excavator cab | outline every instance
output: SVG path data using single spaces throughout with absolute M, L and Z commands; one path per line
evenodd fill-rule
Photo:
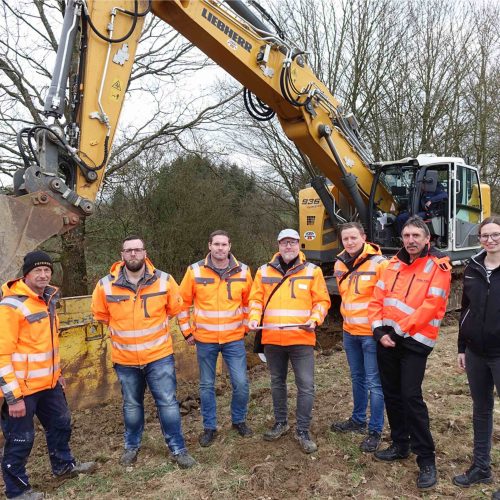
M 479 222 L 488 214 L 483 214 L 483 197 L 489 196 L 488 186 L 480 184 L 477 168 L 467 165 L 461 158 L 439 158 L 433 155 L 419 155 L 418 157 L 392 162 L 387 162 L 377 165 L 369 201 L 368 220 L 368 236 L 370 240 L 380 245 L 387 254 L 395 253 L 402 245 L 400 236 L 403 225 L 411 215 L 419 215 L 428 225 L 431 235 L 431 244 L 448 254 L 454 260 L 464 260 L 479 248 L 477 236 Z M 382 210 L 376 197 L 377 187 L 381 183 L 391 193 L 393 200 L 389 210 Z

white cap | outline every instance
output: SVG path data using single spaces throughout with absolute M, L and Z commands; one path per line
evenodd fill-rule
M 296 240 L 300 240 L 300 236 L 298 232 L 296 230 L 290 229 L 283 229 L 279 234 L 277 240 L 278 242 L 285 238 L 290 238 Z

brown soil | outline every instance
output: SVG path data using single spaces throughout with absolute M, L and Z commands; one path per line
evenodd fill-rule
M 312 433 L 319 447 L 318 452 L 309 456 L 300 452 L 292 433 L 275 443 L 264 442 L 260 436 L 273 421 L 268 375 L 264 365 L 259 365 L 251 369 L 251 398 L 248 422 L 256 433 L 252 438 L 243 440 L 231 430 L 229 411 L 230 392 L 227 378 L 223 375 L 218 382 L 219 433 L 216 443 L 208 448 L 201 448 L 196 440 L 201 428 L 196 385 L 181 385 L 177 394 L 183 403 L 183 426 L 190 451 L 200 464 L 190 471 L 181 471 L 169 461 L 151 398 L 147 397 L 146 431 L 137 464 L 127 469 L 120 467 L 118 461 L 122 448 L 122 422 L 120 402 L 74 413 L 72 448 L 78 459 L 99 461 L 99 470 L 92 476 L 83 476 L 61 483 L 51 477 L 43 435 L 39 427 L 37 440 L 28 465 L 33 487 L 47 493 L 50 498 L 203 498 L 301 499 L 306 498 L 417 498 L 421 496 L 415 486 L 417 469 L 414 458 L 392 464 L 385 464 L 374 461 L 371 455 L 361 453 L 358 447 L 362 437 L 358 435 L 342 435 L 331 433 L 329 428 L 331 421 L 347 418 L 352 408 L 350 382 L 345 355 L 338 344 L 339 336 L 324 332 L 320 337 L 321 350 L 317 353 L 316 376 L 317 394 L 315 404 Z M 451 477 L 468 467 L 471 457 L 471 405 L 465 375 L 457 373 L 455 366 L 456 350 L 456 322 L 448 321 L 448 325 L 443 328 L 438 346 L 430 357 L 424 390 L 431 417 L 431 425 L 437 448 L 437 458 L 440 480 L 436 490 L 425 494 L 424 498 L 487 498 L 500 485 L 478 486 L 462 491 L 451 484 Z M 494 468 L 500 457 L 496 443 L 500 435 L 500 429 L 495 428 L 493 453 Z M 290 423 L 294 423 L 293 413 L 295 390 L 292 382 L 290 388 Z M 389 438 L 387 428 L 383 437 L 387 444 Z

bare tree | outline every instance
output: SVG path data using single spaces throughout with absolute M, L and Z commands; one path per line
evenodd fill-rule
M 218 101 L 208 86 L 196 88 L 194 76 L 210 70 L 211 64 L 203 54 L 161 20 L 148 15 L 141 38 L 132 75 L 127 88 L 129 113 L 124 113 L 123 125 L 115 137 L 115 146 L 110 155 L 105 178 L 110 177 L 147 151 L 160 146 L 169 145 L 171 150 L 189 150 L 197 147 L 198 137 L 217 125 L 224 115 L 224 108 L 233 96 L 229 95 Z M 17 132 L 25 126 L 43 123 L 42 112 L 46 93 L 49 85 L 66 2 L 59 0 L 3 0 L 0 6 L 0 130 L 2 137 L 0 144 L 0 170 L 2 182 L 7 183 L 17 168 L 24 166 L 15 143 Z M 85 231 L 81 229 L 79 238 L 67 236 L 62 261 L 67 279 L 65 293 L 86 293 L 84 275 L 74 276 L 75 262 L 84 259 L 81 241 Z M 73 266 L 65 266 L 67 262 L 73 262 Z

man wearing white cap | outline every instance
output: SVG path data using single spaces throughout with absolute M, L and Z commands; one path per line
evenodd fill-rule
M 265 264 L 258 269 L 250 294 L 249 330 L 262 327 L 262 342 L 271 377 L 271 388 L 275 419 L 275 425 L 263 435 L 266 441 L 275 441 L 288 432 L 287 383 L 288 362 L 290 361 L 294 372 L 297 389 L 296 426 L 295 437 L 304 453 L 313 453 L 318 449 L 309 434 L 314 396 L 314 346 L 316 342 L 315 327 L 323 322 L 330 306 L 330 299 L 321 269 L 313 264 L 306 261 L 299 247 L 300 236 L 296 230 L 284 229 L 278 234 L 278 251 L 269 263 Z

